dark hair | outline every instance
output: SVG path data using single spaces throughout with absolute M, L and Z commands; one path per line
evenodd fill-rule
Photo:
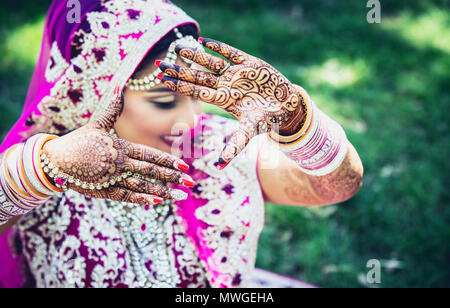
M 156 44 L 146 56 L 134 73 L 132 78 L 136 78 L 137 75 L 157 59 L 157 57 L 168 50 L 172 42 L 178 39 L 177 38 L 175 32 L 171 31 Z M 199 35 L 197 28 L 194 24 L 188 24 L 178 27 L 178 30 L 185 36 L 192 35 L 196 39 L 198 39 Z

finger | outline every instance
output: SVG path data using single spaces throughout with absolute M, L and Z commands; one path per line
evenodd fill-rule
M 116 139 L 114 142 L 114 148 L 124 150 L 125 154 L 130 158 L 155 164 L 156 165 L 165 167 L 170 168 L 174 168 L 177 170 L 184 171 L 184 172 L 189 170 L 189 165 L 182 160 L 172 155 L 157 149 L 138 144 L 133 143 L 122 139 Z
M 217 168 L 221 170 L 225 168 L 247 145 L 252 138 L 257 135 L 257 128 L 249 121 L 244 121 L 240 123 L 239 128 L 232 136 L 225 146 L 220 155 L 218 162 L 219 164 Z
M 187 199 L 187 194 L 181 190 L 169 188 L 169 187 L 154 183 L 144 180 L 132 177 L 124 180 L 118 184 L 122 186 L 135 192 L 141 193 L 158 196 L 164 199 L 177 200 L 183 200 Z
M 97 119 L 93 123 L 94 127 L 109 132 L 120 115 L 123 109 L 122 94 L 120 87 L 116 87 L 113 96 L 111 104 L 109 105 L 104 114 L 103 114 Z
M 199 70 L 183 67 L 165 62 L 161 62 L 159 67 L 162 72 L 173 78 L 192 83 L 201 86 L 217 89 L 218 80 L 217 76 L 211 73 Z
M 127 189 L 119 187 L 111 187 L 100 191 L 102 198 L 107 199 L 123 202 L 138 204 L 146 206 L 147 205 L 152 205 L 160 203 L 163 201 L 163 198 L 154 195 L 137 192 Z
M 187 47 L 181 45 L 177 45 L 175 48 L 176 53 L 180 56 L 192 61 L 200 65 L 217 74 L 223 70 L 228 64 L 226 60 L 209 54 L 200 49 L 195 49 Z
M 216 102 L 217 90 L 202 86 L 197 85 L 189 82 L 179 80 L 172 77 L 167 76 L 163 75 L 165 76 L 160 76 L 163 84 L 170 89 L 177 92 L 182 95 L 186 96 L 190 96 L 194 98 L 194 99 L 198 99 L 204 102 L 209 103 L 215 104 Z
M 199 40 L 202 44 L 202 45 L 211 50 L 223 56 L 230 61 L 235 64 L 241 64 L 250 59 L 251 56 L 240 50 L 221 42 L 212 39 L 206 38 L 200 38 Z
M 126 172 L 130 171 L 152 179 L 167 182 L 178 184 L 181 184 L 187 187 L 194 187 L 195 183 L 192 178 L 188 175 L 176 170 L 156 165 L 156 164 L 140 161 L 133 159 L 128 159 L 128 161 L 124 164 L 122 172 Z

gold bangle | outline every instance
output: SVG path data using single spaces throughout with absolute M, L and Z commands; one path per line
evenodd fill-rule
M 313 126 L 312 124 L 316 115 L 312 114 L 311 119 L 311 123 L 305 132 L 303 136 L 302 136 L 298 139 L 290 143 L 277 143 L 278 147 L 285 148 L 295 146 L 295 145 L 300 143 L 301 142 L 308 136 L 311 131 Z
M 15 183 L 12 179 L 9 173 L 8 164 L 7 165 L 8 159 L 14 149 L 17 148 L 18 144 L 17 144 L 8 149 L 9 150 L 5 153 L 4 160 L 4 170 L 8 183 L 14 190 L 16 192 L 26 199 L 29 198 L 33 198 L 28 193 L 20 189 Z
M 27 176 L 26 178 L 25 171 L 23 161 L 23 157 L 21 154 L 19 160 L 20 174 L 21 176 L 28 188 L 35 194 L 39 197 L 44 198 L 48 198 L 51 196 L 44 194 L 43 194 L 34 189 L 34 188 L 30 182 L 29 183 Z
M 292 135 L 288 136 L 282 136 L 272 131 L 269 134 L 271 138 L 281 144 L 290 144 L 297 141 L 305 135 L 306 135 L 306 131 L 310 128 L 312 121 L 312 117 L 313 109 L 311 100 L 309 96 L 305 90 L 301 87 L 297 85 L 294 85 L 299 95 L 302 99 L 306 112 L 306 118 L 303 127 L 296 133 Z

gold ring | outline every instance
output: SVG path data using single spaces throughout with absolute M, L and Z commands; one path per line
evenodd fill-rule
M 227 62 L 227 65 L 217 74 L 220 75 L 221 75 L 227 71 L 231 66 L 232 65 L 231 62 Z

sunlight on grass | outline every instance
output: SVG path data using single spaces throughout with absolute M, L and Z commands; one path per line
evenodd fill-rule
M 309 93 L 316 105 L 323 111 L 333 119 L 343 126 L 345 130 L 350 130 L 356 133 L 361 134 L 366 133 L 368 129 L 367 124 L 360 116 L 356 108 L 352 108 L 357 104 L 362 103 L 355 100 L 347 101 L 340 101 L 335 98 L 332 92 L 325 91 L 321 90 L 311 90 Z
M 434 9 L 425 13 L 418 17 L 414 17 L 410 12 L 404 12 L 398 16 L 384 19 L 381 25 L 385 30 L 393 31 L 398 34 L 405 40 L 417 47 L 422 48 L 427 48 L 432 47 L 447 53 L 450 53 L 450 15 L 448 11 Z
M 336 58 L 332 58 L 320 65 L 311 67 L 304 69 L 300 69 L 300 74 L 307 79 L 311 86 L 326 85 L 332 86 L 338 88 L 346 87 L 352 85 L 362 79 L 367 74 L 368 68 L 363 60 L 354 60 L 349 63 L 345 63 Z
M 5 50 L 5 55 L 8 60 L 13 61 L 25 62 L 28 64 L 32 64 L 36 63 L 39 54 L 42 35 L 44 24 L 44 17 L 34 23 L 26 24 L 12 32 L 6 39 L 4 44 Z

